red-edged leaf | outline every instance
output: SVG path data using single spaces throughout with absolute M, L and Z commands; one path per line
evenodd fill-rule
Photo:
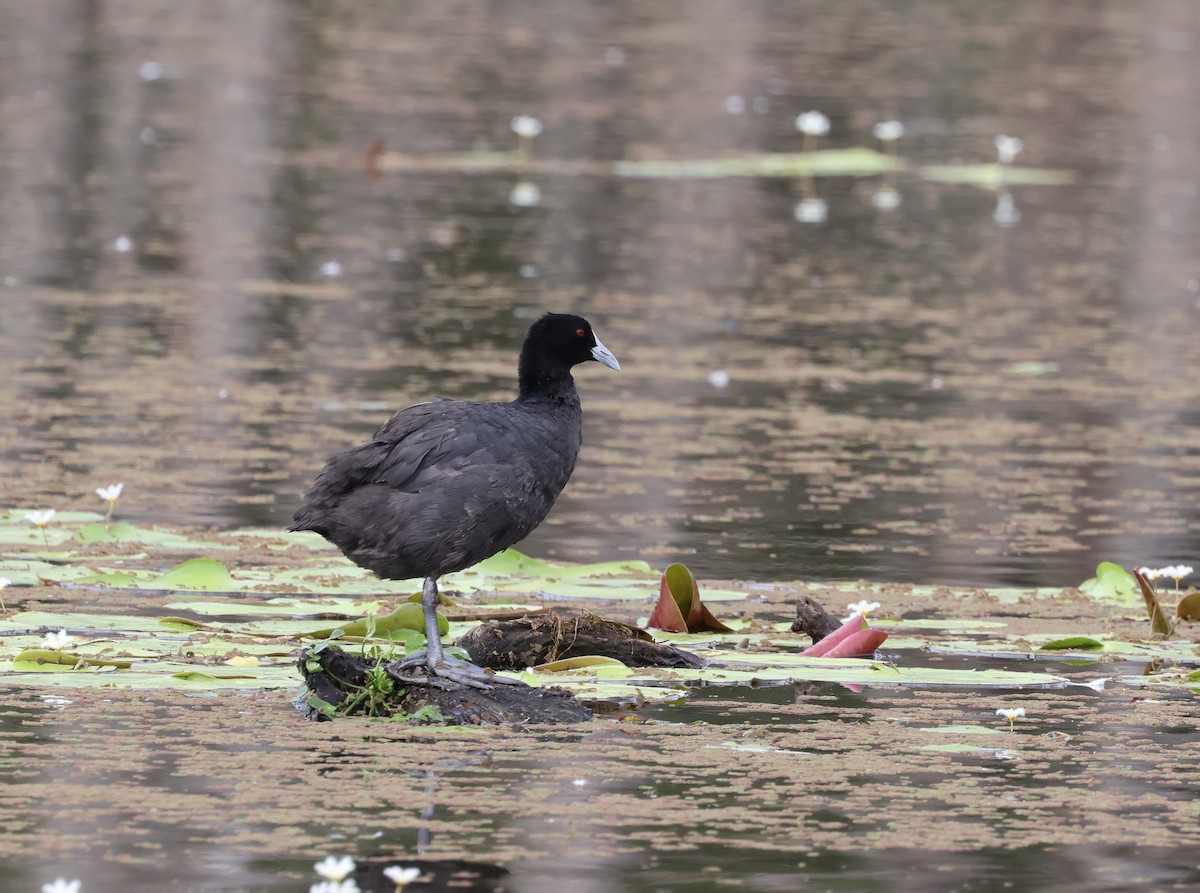
M 659 600 L 648 622 L 649 627 L 677 632 L 732 632 L 730 628 L 718 621 L 701 601 L 697 583 L 688 568 L 681 564 L 673 564 L 667 568 L 661 579 Z
M 836 630 L 800 653 L 803 656 L 821 656 L 837 658 L 852 657 L 870 657 L 888 637 L 887 632 L 864 628 L 864 616 L 856 614 Z
M 824 653 L 824 657 L 835 658 L 870 657 L 889 636 L 885 631 L 872 629 L 863 629 L 841 640 Z
M 844 622 L 838 629 L 816 642 L 800 653 L 801 656 L 823 656 L 841 641 L 851 635 L 860 631 L 863 626 L 863 615 L 856 614 Z

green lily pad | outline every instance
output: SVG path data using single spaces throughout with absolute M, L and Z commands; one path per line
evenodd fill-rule
M 704 179 L 749 176 L 786 178 L 838 176 L 871 176 L 908 168 L 907 163 L 890 155 L 866 148 L 820 150 L 806 153 L 774 153 L 722 159 L 643 161 L 620 161 L 613 168 L 617 176 L 644 178 L 693 178 Z
M 1111 562 L 1101 562 L 1098 566 L 1095 576 L 1080 584 L 1079 591 L 1087 595 L 1101 599 L 1113 599 L 1123 601 L 1134 601 L 1139 591 L 1135 578 L 1121 566 Z
M 142 584 L 143 588 L 154 589 L 228 591 L 235 586 L 229 572 L 221 563 L 209 558 L 194 558 L 180 564 L 158 577 Z
M 1047 651 L 1102 651 L 1106 648 L 1104 643 L 1096 639 L 1085 636 L 1070 636 L 1052 640 L 1041 645 L 1039 649 Z
M 968 184 L 991 190 L 996 190 L 1006 185 L 1031 185 L 1050 186 L 1070 184 L 1075 181 L 1075 174 L 1070 171 L 1003 166 L 997 163 L 950 165 L 931 165 L 920 168 L 919 173 L 922 178 L 938 182 Z

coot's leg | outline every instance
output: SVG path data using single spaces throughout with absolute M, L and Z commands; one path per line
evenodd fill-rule
M 429 577 L 424 580 L 422 595 L 422 605 L 423 609 L 427 642 L 426 647 L 426 665 L 432 670 L 438 665 L 443 662 L 444 656 L 437 619 L 437 610 L 439 603 L 439 595 L 436 577 Z
M 437 622 L 437 612 L 439 597 L 436 578 L 430 577 L 423 582 L 422 601 L 427 640 L 426 649 L 410 655 L 389 668 L 395 676 L 403 681 L 421 681 L 411 677 L 405 677 L 405 672 L 423 665 L 430 677 L 438 677 L 471 687 L 488 688 L 494 683 L 525 684 L 516 680 L 498 676 L 493 672 L 466 661 L 444 654 Z

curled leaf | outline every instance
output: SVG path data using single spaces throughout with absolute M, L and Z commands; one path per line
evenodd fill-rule
M 393 631 L 405 629 L 424 632 L 424 618 L 422 605 L 410 602 L 403 602 L 390 613 L 381 617 L 370 616 L 334 627 L 328 627 L 300 634 L 306 638 L 331 638 L 336 631 L 340 637 L 388 637 Z M 449 628 L 449 621 L 438 611 L 438 626 L 440 635 L 447 635 Z
M 1179 619 L 1186 620 L 1200 620 L 1200 592 L 1192 592 L 1181 599 L 1176 608 L 1176 614 Z
M 677 563 L 669 566 L 661 577 L 659 600 L 648 622 L 649 627 L 674 632 L 732 632 L 730 628 L 716 619 L 701 601 L 697 583 L 687 566 Z
M 1133 574 L 1142 593 L 1151 625 L 1152 634 L 1170 635 L 1171 627 L 1161 606 L 1155 588 L 1149 579 L 1141 573 L 1141 569 L 1134 569 Z
M 822 656 L 835 658 L 869 656 L 889 637 L 886 632 L 864 628 L 864 619 L 862 615 L 855 614 L 836 630 L 801 652 L 801 656 L 816 657 Z

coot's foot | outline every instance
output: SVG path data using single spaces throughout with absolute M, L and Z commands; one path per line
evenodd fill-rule
M 431 663 L 427 651 L 423 650 L 412 654 L 400 661 L 392 663 L 388 668 L 389 675 L 398 681 L 421 684 L 441 684 L 438 680 L 446 680 L 473 688 L 489 689 L 495 684 L 525 685 L 522 681 L 498 675 L 493 671 L 453 656 L 442 654 L 438 663 Z

